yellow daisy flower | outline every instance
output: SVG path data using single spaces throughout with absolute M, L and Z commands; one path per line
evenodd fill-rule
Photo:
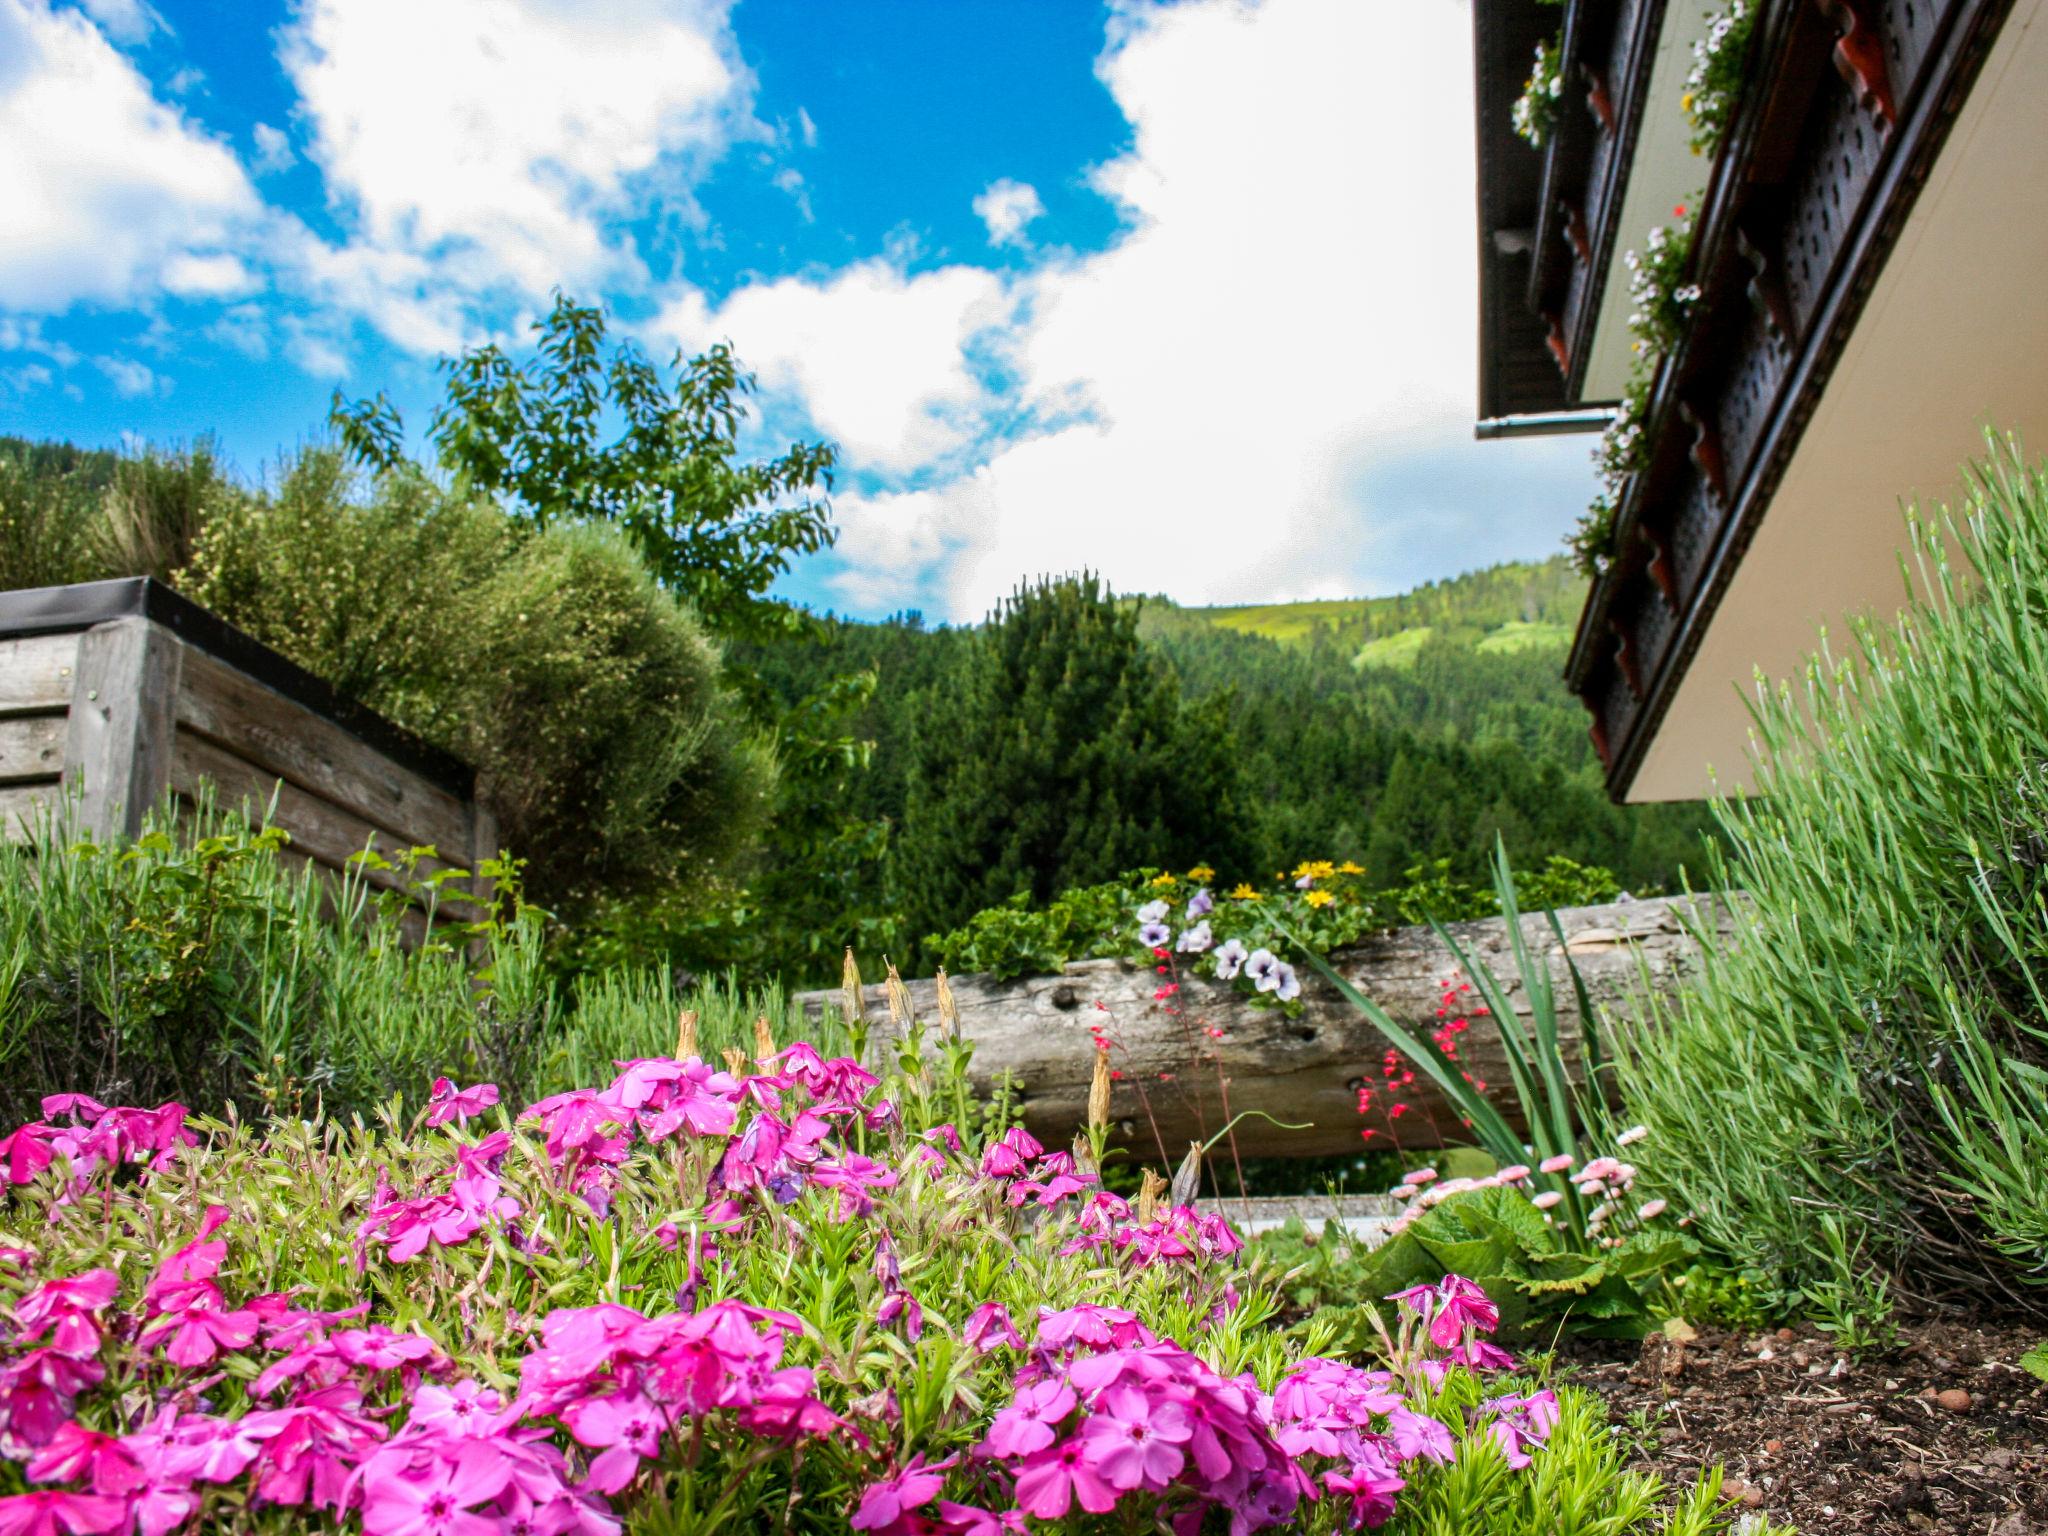
M 1205 864 L 1199 864 L 1187 871 L 1186 877 L 1191 880 L 1199 882 L 1207 882 L 1213 879 L 1215 872 L 1212 867 Z
M 1320 908 L 1328 905 L 1336 899 L 1329 891 L 1319 888 L 1309 890 L 1304 898 L 1311 907 Z
M 1256 901 L 1261 899 L 1259 892 L 1248 883 L 1240 883 L 1229 893 L 1232 899 L 1244 901 Z
M 1363 866 L 1353 861 L 1347 860 L 1338 866 L 1338 872 L 1347 875 L 1361 875 L 1366 872 Z

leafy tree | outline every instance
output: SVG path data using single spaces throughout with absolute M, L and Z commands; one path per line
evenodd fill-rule
M 800 622 L 797 612 L 765 595 L 796 558 L 829 547 L 835 538 L 828 498 L 836 453 L 830 445 L 795 443 L 776 459 L 744 461 L 737 440 L 754 383 L 724 343 L 691 360 L 677 353 L 671 382 L 628 340 L 607 351 L 605 314 L 558 293 L 551 312 L 534 324 L 539 356 L 521 364 L 491 343 L 444 362 L 448 398 L 435 412 L 428 435 L 458 491 L 494 496 L 538 530 L 568 521 L 617 524 L 663 584 L 691 600 L 706 623 L 721 635 L 758 634 Z M 402 421 L 386 396 L 346 403 L 337 391 L 330 417 L 350 453 L 382 471 L 402 461 Z
M 920 700 L 906 805 L 893 868 L 905 916 L 918 935 L 947 927 L 1022 890 L 1041 903 L 1067 887 L 1095 882 L 1142 863 L 1228 862 L 1239 818 L 1233 748 L 1219 708 L 1186 705 L 1173 669 L 1139 640 L 1137 608 L 1120 606 L 1093 575 L 1043 580 L 1020 588 L 972 639 L 956 668 Z

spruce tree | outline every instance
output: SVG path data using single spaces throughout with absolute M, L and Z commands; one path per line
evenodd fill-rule
M 1222 703 L 1185 705 L 1172 666 L 1139 639 L 1137 604 L 1120 604 L 1091 573 L 1022 585 L 975 635 L 940 682 L 920 697 L 905 813 L 893 860 L 896 890 L 913 935 L 940 931 L 1021 892 L 1042 903 L 1067 886 L 1098 881 L 1141 865 L 1234 864 L 1238 835 L 1235 753 Z

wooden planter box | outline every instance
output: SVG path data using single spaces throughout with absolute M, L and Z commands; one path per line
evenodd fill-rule
M 429 845 L 439 857 L 422 861 L 421 874 L 452 864 L 471 870 L 498 851 L 494 820 L 474 799 L 474 770 L 340 693 L 289 660 L 153 579 L 137 578 L 0 592 L 0 829 L 17 841 L 39 805 L 72 817 L 79 834 L 104 842 L 137 835 L 146 812 L 169 795 L 189 804 L 209 785 L 219 805 L 269 819 L 289 835 L 291 855 L 338 873 L 365 847 L 390 855 Z M 373 870 L 367 878 L 387 890 L 401 887 L 398 876 Z

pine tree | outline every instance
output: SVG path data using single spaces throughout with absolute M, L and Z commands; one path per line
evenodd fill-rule
M 1119 604 L 1091 573 L 1023 585 L 973 638 L 946 676 L 920 698 L 905 814 L 894 861 L 900 902 L 914 934 L 937 932 L 1020 892 L 1041 903 L 1070 885 L 1099 881 L 1143 864 L 1184 867 L 1204 860 L 1229 868 L 1237 835 L 1237 771 L 1223 703 L 1184 704 L 1175 671 L 1139 639 L 1137 604 Z

